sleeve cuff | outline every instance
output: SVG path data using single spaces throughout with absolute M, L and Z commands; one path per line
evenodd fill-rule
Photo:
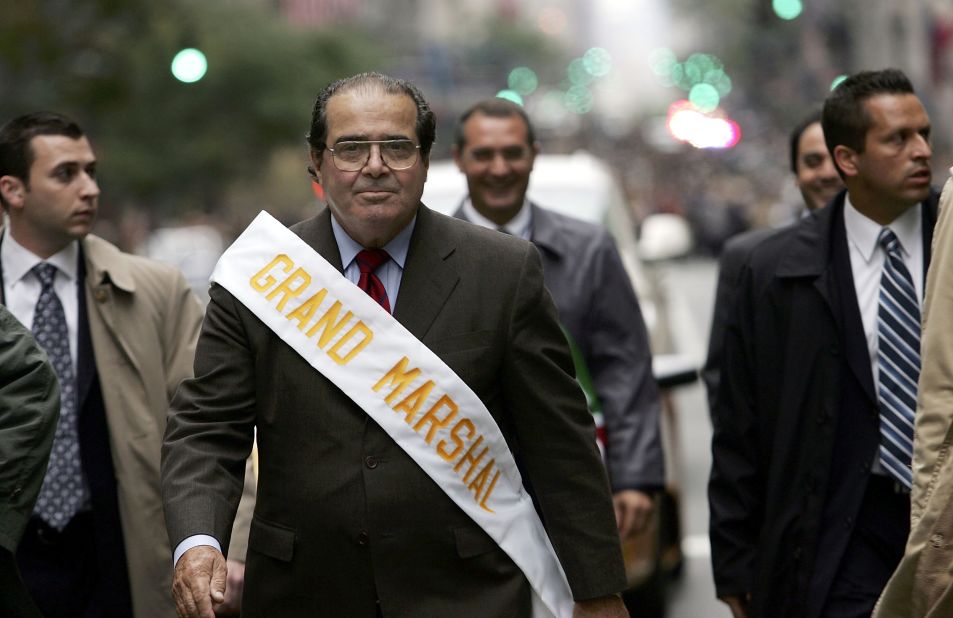
M 185 552 L 194 547 L 202 545 L 210 546 L 221 552 L 221 547 L 219 542 L 213 537 L 209 535 L 200 534 L 190 536 L 186 538 L 178 544 L 173 553 L 173 569 L 178 561 Z

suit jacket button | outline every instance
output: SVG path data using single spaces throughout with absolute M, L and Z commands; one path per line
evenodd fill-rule
M 369 542 L 369 534 L 363 530 L 358 533 L 357 537 L 357 541 L 360 546 L 366 546 Z
M 367 468 L 372 469 L 377 468 L 379 461 L 375 456 L 367 456 L 365 459 L 365 464 Z
M 930 540 L 931 544 L 934 548 L 942 548 L 943 544 L 943 535 L 938 533 L 931 536 Z

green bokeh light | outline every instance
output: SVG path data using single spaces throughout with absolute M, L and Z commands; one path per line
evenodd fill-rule
M 649 60 L 651 69 L 656 75 L 663 78 L 668 77 L 670 78 L 673 67 L 677 64 L 677 58 L 674 52 L 667 48 L 657 48 L 651 52 Z
M 523 96 L 527 96 L 533 93 L 538 87 L 539 83 L 537 75 L 533 70 L 527 67 L 517 67 L 511 71 L 508 77 L 508 85 L 510 89 Z
M 717 108 L 720 101 L 720 96 L 716 88 L 709 84 L 701 83 L 692 87 L 688 97 L 692 104 L 700 111 L 706 113 L 710 112 Z
M 801 0 L 772 0 L 772 7 L 779 18 L 786 20 L 792 20 L 798 17 L 803 12 L 803 4 Z
M 593 106 L 593 97 L 591 91 L 584 85 L 576 85 L 569 89 L 564 95 L 563 100 L 565 107 L 570 111 L 577 114 L 584 114 L 590 112 Z
M 523 105 L 523 99 L 521 95 L 517 92 L 509 89 L 505 89 L 498 92 L 495 96 L 499 98 L 505 99 L 513 102 L 521 106 Z
M 725 97 L 731 92 L 732 84 L 731 80 L 723 70 L 719 69 L 712 69 L 706 73 L 702 82 L 713 86 L 721 97 Z
M 206 57 L 200 50 L 192 48 L 186 48 L 178 52 L 173 59 L 171 65 L 171 72 L 176 79 L 185 83 L 193 83 L 198 81 L 204 77 L 207 71 L 208 66 Z
M 848 75 L 840 75 L 831 82 L 830 89 L 832 91 L 844 81 L 847 79 Z
M 590 74 L 585 65 L 585 61 L 581 58 L 576 58 L 570 62 L 567 68 L 567 73 L 572 86 L 585 86 L 593 81 L 593 76 Z
M 612 59 L 611 55 L 605 48 L 593 47 L 586 51 L 583 57 L 584 67 L 589 74 L 595 77 L 602 77 L 606 75 L 611 71 L 612 65 Z

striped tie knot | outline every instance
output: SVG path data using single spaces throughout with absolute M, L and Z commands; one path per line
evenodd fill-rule
M 378 268 L 391 259 L 388 253 L 382 249 L 364 249 L 358 253 L 355 259 L 362 274 L 369 274 L 375 272 Z
M 878 238 L 878 243 L 890 257 L 901 257 L 902 246 L 896 234 L 889 228 L 884 227 L 881 231 Z

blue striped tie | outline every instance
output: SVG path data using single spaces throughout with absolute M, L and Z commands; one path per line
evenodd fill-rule
M 920 369 L 920 334 L 921 324 L 919 304 L 912 278 L 902 259 L 900 242 L 889 228 L 883 228 L 878 239 L 886 254 L 881 281 L 878 311 L 878 359 L 879 377 L 878 392 L 880 407 L 880 460 L 886 470 L 898 481 L 910 489 L 912 482 L 911 463 L 918 381 Z

